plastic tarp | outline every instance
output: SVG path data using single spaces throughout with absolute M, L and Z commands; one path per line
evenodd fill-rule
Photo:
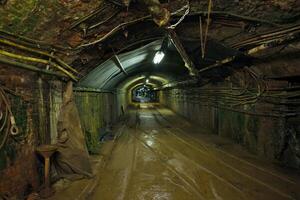
M 57 130 L 58 132 L 58 136 L 57 141 L 58 151 L 54 159 L 54 164 L 56 172 L 59 178 L 66 178 L 72 180 L 89 177 L 92 177 L 92 171 L 90 162 L 83 131 L 81 125 L 78 111 L 73 98 L 73 86 L 71 81 L 67 85 L 65 93 L 64 92 L 63 103 L 58 120 Z

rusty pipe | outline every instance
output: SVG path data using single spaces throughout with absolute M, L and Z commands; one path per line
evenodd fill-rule
M 144 4 L 147 6 L 148 10 L 152 16 L 155 23 L 159 26 L 163 26 L 167 25 L 170 19 L 170 13 L 167 9 L 163 7 L 159 1 L 160 0 L 141 0 L 143 4 Z

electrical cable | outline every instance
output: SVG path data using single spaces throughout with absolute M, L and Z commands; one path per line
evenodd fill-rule
M 244 87 L 230 87 L 199 88 L 195 88 L 185 89 L 180 92 L 175 91 L 175 93 L 171 92 L 166 94 L 166 99 L 176 99 L 177 103 L 187 102 L 220 108 L 248 114 L 255 115 L 256 112 L 258 116 L 287 117 L 295 116 L 300 114 L 297 110 L 296 106 L 299 105 L 298 100 L 300 96 L 299 87 L 292 90 L 288 88 L 278 88 L 275 90 L 270 90 L 266 81 L 252 70 L 252 69 L 248 67 L 244 69 L 244 74 L 248 76 L 243 77 L 242 80 L 250 80 L 244 83 Z M 252 109 L 261 107 L 256 107 L 256 103 L 259 101 L 261 103 L 265 103 L 275 105 L 271 107 L 270 113 L 261 112 L 257 111 L 252 111 Z M 276 105 L 292 106 L 287 110 L 277 109 Z M 247 109 L 239 106 L 251 105 L 251 109 Z M 251 78 L 254 81 L 250 81 Z
M 8 138 L 9 134 L 9 128 L 6 128 L 4 135 L 2 139 L 2 142 L 0 144 L 0 150 L 3 148 Z M 8 127 L 10 122 L 9 121 L 9 120 L 6 121 L 7 127 Z
M 204 45 L 203 47 L 202 58 L 206 57 L 205 56 L 206 45 L 207 43 L 208 33 L 210 22 L 210 17 L 212 9 L 212 0 L 209 0 L 208 8 L 207 19 L 207 23 L 204 37 L 204 41 L 203 45 Z
M 189 1 L 187 1 L 187 4 L 180 9 L 173 13 L 176 14 L 184 10 L 185 8 L 185 12 L 179 20 L 174 24 L 167 27 L 167 29 L 175 29 L 185 18 L 189 13 L 190 12 L 190 8 Z
M 9 116 L 8 111 L 8 109 L 5 105 L 5 111 L 3 120 L 3 124 L 0 127 L 0 133 L 4 130 L 5 126 L 7 127 L 5 131 L 4 132 L 4 136 L 3 134 L 2 141 L 0 143 L 0 151 L 3 148 L 8 138 L 9 132 L 9 128 L 8 128 L 10 123 L 9 120 L 7 120 Z M 2 101 L 3 101 L 0 97 L 0 105 L 2 105 Z
M 9 115 L 9 121 L 8 119 L 10 126 L 10 128 L 7 127 L 8 130 L 9 128 L 9 130 L 12 136 L 13 135 L 18 135 L 19 131 L 18 127 L 17 127 L 13 113 L 11 109 L 11 106 L 3 88 L 0 87 L 0 98 L 1 96 L 3 103 L 4 101 L 5 106 L 8 111 Z

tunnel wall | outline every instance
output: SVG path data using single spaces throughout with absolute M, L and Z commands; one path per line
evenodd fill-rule
M 23 70 L 17 70 L 11 67 L 3 66 L 0 65 L 0 88 L 5 87 L 5 92 L 11 102 L 12 111 L 15 116 L 17 125 L 20 130 L 20 135 L 15 137 L 9 135 L 8 139 L 4 146 L 0 151 L 0 199 L 3 197 L 10 199 L 23 199 L 29 194 L 34 191 L 38 191 L 43 182 L 43 159 L 36 154 L 35 150 L 38 145 L 50 143 L 55 144 L 57 136 L 57 121 L 60 110 L 62 104 L 63 90 L 65 83 L 52 77 L 40 75 Z M 85 132 L 87 141 L 91 153 L 97 153 L 96 143 L 98 140 L 100 129 L 104 129 L 104 122 L 110 123 L 114 123 L 118 122 L 121 111 L 121 104 L 126 110 L 126 97 L 125 93 L 121 94 L 113 93 L 74 92 L 75 99 L 80 115 L 83 126 L 87 131 Z M 1 131 L 0 138 L 1 143 L 4 135 Z
M 118 121 L 121 114 L 121 102 L 123 101 L 121 96 L 118 96 L 114 93 L 106 93 L 84 92 L 75 92 L 75 101 L 79 111 L 83 129 L 84 129 L 86 135 L 87 145 L 90 153 L 97 153 L 100 147 L 99 139 L 104 132 L 106 127 L 114 124 Z
M 299 119 L 291 119 L 272 117 L 256 116 L 252 114 L 247 114 L 240 112 L 230 110 L 230 109 L 214 107 L 215 106 L 202 105 L 201 102 L 197 102 L 191 100 L 188 94 L 184 94 L 186 90 L 178 89 L 161 92 L 161 103 L 196 124 L 200 129 L 202 134 L 214 134 L 232 139 L 235 142 L 244 146 L 251 152 L 268 160 L 278 162 L 291 167 L 300 169 L 299 160 Z
M 282 57 L 270 58 L 251 67 L 250 72 L 246 69 L 235 70 L 232 75 L 220 80 L 201 86 L 187 86 L 179 88 L 171 88 L 160 91 L 161 103 L 199 126 L 202 133 L 209 134 L 214 134 L 231 139 L 235 142 L 244 146 L 251 152 L 265 159 L 293 168 L 300 169 L 300 140 L 299 95 L 299 80 L 295 79 L 294 74 L 300 74 L 298 69 L 299 61 L 295 59 L 297 55 L 284 54 Z M 263 73 L 264 78 L 260 77 Z
M 51 89 L 52 81 L 46 78 L 30 72 L 21 70 L 14 70 L 10 67 L 0 66 L 0 82 L 1 88 L 4 88 L 6 94 L 10 101 L 12 111 L 15 117 L 17 125 L 19 129 L 19 135 L 15 136 L 9 135 L 4 147 L 0 151 L 0 197 L 8 197 L 8 199 L 22 199 L 31 192 L 37 191 L 42 182 L 42 158 L 36 156 L 35 150 L 38 145 L 46 143 L 50 141 L 50 120 L 49 116 L 50 102 L 49 94 Z M 0 143 L 2 141 L 4 133 L 1 131 L 0 138 Z
M 128 92 L 121 90 L 117 90 L 116 93 L 117 103 L 116 107 L 117 105 L 117 114 L 118 116 L 122 116 L 127 110 L 127 108 L 130 103 L 130 94 Z M 123 112 L 122 110 L 123 107 Z

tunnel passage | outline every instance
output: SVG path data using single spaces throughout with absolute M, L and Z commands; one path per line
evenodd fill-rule
M 300 48 L 299 1 L 295 0 L 250 1 L 224 0 L 209 0 L 205 1 L 183 0 L 108 0 L 46 1 L 34 0 L 26 1 L 0 0 L 0 199 L 37 199 L 53 194 L 51 188 L 45 187 L 50 181 L 43 180 L 48 173 L 54 182 L 53 188 L 58 189 L 52 199 L 185 199 L 264 200 L 299 199 L 300 140 L 299 105 Z M 78 159 L 63 163 L 72 175 L 64 177 L 48 172 L 46 168 L 54 170 L 61 154 Z M 72 143 L 72 135 L 78 135 L 80 139 L 65 155 L 63 150 L 71 147 L 63 143 Z M 74 182 L 69 176 L 93 177 Z M 87 174 L 79 170 L 82 163 L 86 164 Z M 76 128 L 63 124 L 69 120 L 76 124 Z M 85 156 L 79 158 L 78 149 L 84 151 Z M 44 159 L 43 155 L 51 155 L 51 159 Z M 72 94 L 70 98 L 64 100 L 66 94 Z M 73 89 L 65 89 L 67 85 L 72 85 Z
M 151 85 L 143 84 L 141 85 L 136 87 L 132 89 L 131 94 L 132 98 L 132 102 L 141 103 L 152 103 L 159 102 L 158 92 L 153 90 L 153 88 Z M 147 79 L 146 80 L 147 82 Z

